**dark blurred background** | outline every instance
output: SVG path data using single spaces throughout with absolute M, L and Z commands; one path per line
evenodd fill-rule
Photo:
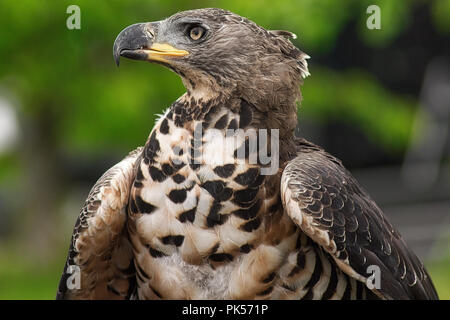
M 450 0 L 374 1 L 348 0 L 236 1 L 184 1 L 63 1 L 0 1 L 0 299 L 53 299 L 64 262 L 75 220 L 90 188 L 100 175 L 136 147 L 144 144 L 158 114 L 185 91 L 178 76 L 159 66 L 123 60 L 119 69 L 113 64 L 112 47 L 116 35 L 125 27 L 133 23 L 160 20 L 182 10 L 205 7 L 221 7 L 247 17 L 268 29 L 286 29 L 299 35 L 294 43 L 312 57 L 309 61 L 311 75 L 303 86 L 303 99 L 300 109 L 298 134 L 320 145 L 342 160 L 383 209 L 413 249 L 424 260 L 442 299 L 450 297 Z M 367 7 L 375 3 L 381 8 L 381 30 L 370 30 L 366 27 Z M 77 4 L 81 10 L 81 30 L 69 30 L 66 26 L 67 6 Z

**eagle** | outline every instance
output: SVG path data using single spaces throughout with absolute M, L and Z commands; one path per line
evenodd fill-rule
M 144 146 L 136 149 L 105 173 L 93 186 L 75 224 L 67 259 L 57 292 L 57 299 L 381 299 L 438 299 L 433 283 L 422 263 L 408 247 L 400 234 L 390 223 L 382 211 L 339 160 L 314 144 L 294 134 L 297 123 L 297 104 L 301 99 L 300 85 L 308 74 L 307 55 L 292 44 L 293 32 L 268 30 L 245 18 L 223 9 L 209 8 L 180 12 L 161 21 L 134 24 L 121 31 L 114 42 L 113 53 L 117 66 L 121 57 L 164 65 L 181 77 L 187 91 L 169 107 L 153 127 Z

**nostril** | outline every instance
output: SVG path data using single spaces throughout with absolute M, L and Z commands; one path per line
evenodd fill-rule
M 144 29 L 145 34 L 151 39 L 153 39 L 155 36 L 154 30 L 152 29 L 148 26 L 147 25 Z

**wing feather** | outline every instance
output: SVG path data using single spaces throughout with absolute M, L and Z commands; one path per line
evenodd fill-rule
M 380 267 L 381 283 L 380 289 L 372 289 L 380 297 L 388 299 L 439 299 L 427 271 L 417 257 L 406 245 L 401 236 L 388 221 L 382 211 L 338 160 L 317 147 L 308 143 L 301 147 L 296 157 L 287 164 L 283 172 L 281 183 L 282 202 L 288 214 L 304 233 L 331 254 L 340 268 L 349 275 L 364 283 L 371 274 L 367 269 L 371 264 Z
M 66 264 L 58 288 L 57 299 L 122 299 L 129 298 L 134 289 L 135 276 L 132 249 L 127 236 L 126 227 L 126 210 L 130 191 L 135 175 L 135 163 L 142 153 L 142 148 L 138 148 L 117 164 L 108 170 L 96 183 L 90 192 L 77 220 L 74 228 Z M 78 275 L 80 287 L 77 288 L 75 280 Z

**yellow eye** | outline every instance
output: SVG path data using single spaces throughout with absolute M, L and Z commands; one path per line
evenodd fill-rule
M 189 35 L 192 40 L 199 40 L 204 34 L 205 33 L 205 29 L 201 27 L 197 26 L 198 27 L 193 27 L 190 31 Z

